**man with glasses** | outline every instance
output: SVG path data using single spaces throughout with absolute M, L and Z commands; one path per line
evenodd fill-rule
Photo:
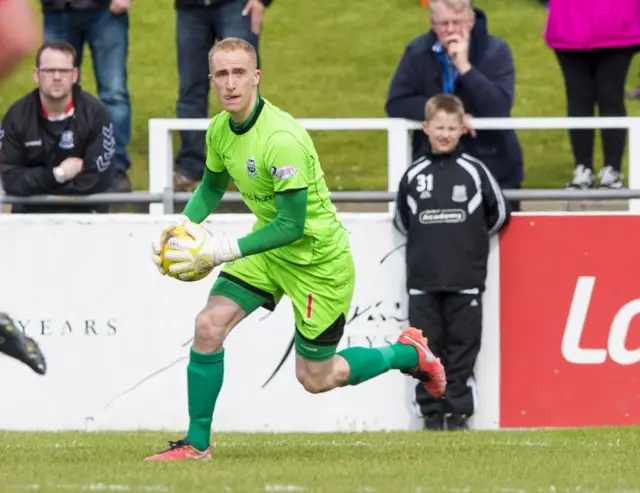
M 81 68 L 83 59 L 83 49 L 86 44 L 91 53 L 98 97 L 107 109 L 114 126 L 116 137 L 116 152 L 114 160 L 115 174 L 111 192 L 122 193 L 131 192 L 132 187 L 128 173 L 131 167 L 131 158 L 127 150 L 131 139 L 132 125 L 132 114 L 128 82 L 127 64 L 129 47 L 129 30 L 130 20 L 129 11 L 132 5 L 132 0 L 40 0 L 43 17 L 44 41 L 65 41 L 71 44 L 76 51 L 76 66 Z M 152 7 L 156 2 L 150 2 Z
M 5 114 L 0 127 L 0 175 L 5 192 L 9 195 L 23 196 L 40 195 L 86 195 L 105 192 L 112 183 L 115 167 L 111 165 L 115 154 L 115 138 L 113 125 L 105 108 L 100 101 L 77 86 L 78 71 L 74 64 L 75 50 L 70 44 L 63 42 L 45 42 L 37 51 L 33 77 L 38 87 L 14 103 Z M 108 212 L 108 204 L 71 205 L 32 204 L 13 206 L 12 213 L 75 213 Z
M 514 130 L 486 130 L 476 131 L 469 125 L 470 117 L 510 117 L 515 91 L 515 71 L 511 51 L 506 41 L 488 33 L 486 15 L 482 10 L 473 7 L 472 0 L 430 0 L 431 30 L 413 39 L 406 48 L 390 84 L 385 108 L 388 117 L 409 119 L 420 123 L 424 117 L 423 111 L 427 100 L 440 93 L 454 94 L 461 99 L 467 112 L 468 134 L 462 137 L 461 144 L 465 151 L 482 160 L 503 189 L 519 189 L 523 178 L 523 160 L 522 149 Z M 413 138 L 413 158 L 417 158 L 429 152 L 429 143 L 423 132 L 415 132 Z M 519 203 L 512 203 L 512 210 L 519 210 Z

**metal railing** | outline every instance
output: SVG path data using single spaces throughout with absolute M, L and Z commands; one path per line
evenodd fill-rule
M 173 188 L 173 170 L 174 156 L 171 132 L 185 130 L 207 130 L 210 119 L 149 119 L 149 192 L 95 194 L 91 196 L 51 196 L 13 197 L 0 194 L 0 203 L 17 204 L 149 204 L 149 213 L 154 214 L 173 213 L 176 204 L 186 203 L 191 194 L 186 192 L 175 192 Z M 630 199 L 629 210 L 640 211 L 640 117 L 600 117 L 578 118 L 532 117 L 528 118 L 476 118 L 472 120 L 473 127 L 479 130 L 499 129 L 534 130 L 567 129 L 599 129 L 628 128 L 629 175 L 629 190 L 505 190 L 507 198 L 515 200 L 605 200 Z M 332 191 L 332 199 L 337 202 L 391 202 L 402 174 L 411 161 L 411 140 L 412 132 L 421 128 L 419 123 L 401 119 L 378 118 L 301 119 L 297 120 L 308 130 L 331 130 L 336 131 L 381 130 L 387 132 L 387 191 Z M 223 199 L 224 202 L 242 202 L 239 192 L 228 192 Z
M 115 204 L 161 204 L 163 214 L 173 214 L 177 204 L 186 204 L 192 194 L 191 192 L 177 192 L 168 186 L 162 193 L 150 192 L 113 193 L 96 194 L 87 196 L 56 196 L 52 195 L 42 196 L 20 197 L 4 195 L 0 193 L 0 204 L 41 204 L 64 205 Z M 640 189 L 599 190 L 525 189 L 504 190 L 505 197 L 510 200 L 543 201 L 551 200 L 568 201 L 598 200 L 599 201 L 640 199 Z M 392 203 L 395 197 L 395 191 L 332 191 L 331 198 L 335 203 L 357 202 L 364 203 Z M 242 203 L 242 198 L 240 192 L 227 192 L 221 201 L 225 203 Z
M 640 189 L 640 117 L 599 117 L 577 118 L 533 117 L 531 118 L 473 118 L 472 123 L 477 130 L 502 129 L 531 130 L 569 129 L 590 129 L 627 128 L 629 132 L 628 139 L 629 161 L 629 189 Z M 387 185 L 390 192 L 395 192 L 402 175 L 412 160 L 411 143 L 412 132 L 421 128 L 421 123 L 402 119 L 382 118 L 337 118 L 335 119 L 299 119 L 300 124 L 308 130 L 356 131 L 363 130 L 382 130 L 387 132 Z M 171 135 L 172 131 L 189 130 L 206 130 L 211 120 L 205 119 L 150 119 L 149 125 L 149 192 L 163 193 L 166 188 L 173 188 L 173 170 L 174 156 Z M 549 191 L 545 197 L 538 200 L 552 200 L 552 196 L 562 200 L 576 200 L 576 195 L 570 195 L 574 191 L 565 191 L 559 196 L 556 191 Z M 150 213 L 162 213 L 162 206 L 151 204 Z M 640 200 L 631 200 L 630 209 L 640 210 Z M 533 194 L 539 196 L 541 191 L 537 191 Z

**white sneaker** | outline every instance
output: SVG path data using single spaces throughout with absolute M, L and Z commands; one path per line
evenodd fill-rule
M 599 188 L 618 189 L 623 188 L 623 176 L 621 172 L 614 170 L 612 166 L 608 165 L 603 167 L 598 176 L 599 178 Z
M 594 182 L 592 169 L 588 168 L 583 165 L 577 165 L 574 171 L 572 181 L 565 187 L 572 189 L 587 189 L 592 187 Z

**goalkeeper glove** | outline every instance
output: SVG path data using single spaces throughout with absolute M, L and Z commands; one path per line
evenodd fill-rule
M 162 248 L 165 241 L 166 236 L 176 228 L 179 224 L 175 224 L 165 228 L 158 239 L 152 242 L 152 260 L 159 272 L 163 275 L 167 274 L 162 262 Z M 184 224 L 185 219 L 179 223 L 180 225 Z
M 184 229 L 193 239 L 189 239 L 181 237 L 173 237 L 168 240 L 164 258 L 173 264 L 169 268 L 169 274 L 185 281 L 197 278 L 207 274 L 217 266 L 223 263 L 233 261 L 242 256 L 237 241 L 222 237 L 215 237 L 202 226 L 187 220 L 182 225 Z

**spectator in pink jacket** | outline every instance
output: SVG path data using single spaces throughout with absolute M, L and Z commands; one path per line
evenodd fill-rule
M 569 117 L 585 117 L 594 116 L 594 107 L 598 106 L 600 116 L 626 116 L 625 97 L 625 83 L 631 59 L 640 46 L 640 0 L 605 1 L 601 0 L 549 0 L 548 17 L 544 36 L 549 47 L 554 50 L 564 77 L 568 112 Z M 627 138 L 626 129 L 605 129 L 601 131 L 603 144 L 604 162 L 599 175 L 599 188 L 621 188 L 623 184 L 621 164 Z M 569 130 L 575 165 L 574 176 L 568 187 L 585 189 L 594 186 L 593 163 L 594 130 Z

